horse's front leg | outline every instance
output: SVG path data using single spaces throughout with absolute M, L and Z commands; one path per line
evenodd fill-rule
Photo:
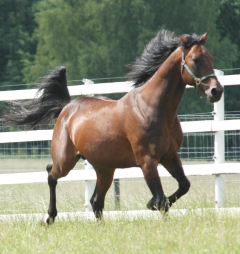
M 150 157 L 145 157 L 144 162 L 141 167 L 144 175 L 145 180 L 153 196 L 153 198 L 148 202 L 147 207 L 148 209 L 153 210 L 159 210 L 167 212 L 168 210 L 168 203 L 163 191 L 162 185 L 160 179 L 157 168 L 158 163 L 157 161 Z
M 161 163 L 168 171 L 178 182 L 179 187 L 177 191 L 170 196 L 168 197 L 169 205 L 170 206 L 175 202 L 182 196 L 187 193 L 190 187 L 190 183 L 186 176 L 185 175 L 182 165 L 181 161 L 177 153 L 176 153 L 171 156 L 164 159 L 164 161 L 161 161 Z

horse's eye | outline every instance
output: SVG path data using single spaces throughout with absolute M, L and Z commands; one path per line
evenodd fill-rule
M 196 64 L 199 63 L 199 58 L 193 58 L 193 62 Z

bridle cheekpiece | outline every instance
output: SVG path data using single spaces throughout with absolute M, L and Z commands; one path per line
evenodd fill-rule
M 183 73 L 184 66 L 188 72 L 194 79 L 196 83 L 196 84 L 195 88 L 197 92 L 198 90 L 198 88 L 200 84 L 201 84 L 203 80 L 209 77 L 216 77 L 216 75 L 214 73 L 208 74 L 200 78 L 197 78 L 195 74 L 192 72 L 188 66 L 185 61 L 185 54 L 184 47 L 182 47 L 182 54 L 181 71 L 181 76 Z

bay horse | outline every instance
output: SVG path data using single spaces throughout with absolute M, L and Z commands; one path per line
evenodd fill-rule
M 57 118 L 53 133 L 51 147 L 52 164 L 47 165 L 48 181 L 50 192 L 50 202 L 47 216 L 44 217 L 44 222 L 48 224 L 52 223 L 57 215 L 56 200 L 56 187 L 58 179 L 67 175 L 81 157 L 86 158 L 96 171 L 97 179 L 95 189 L 90 201 L 96 218 L 101 220 L 105 196 L 113 180 L 115 168 L 141 167 L 146 182 L 151 192 L 152 197 L 146 206 L 150 209 L 167 212 L 174 202 L 187 193 L 190 187 L 190 183 L 184 173 L 180 158 L 177 153 L 183 141 L 183 135 L 177 113 L 180 102 L 183 96 L 186 84 L 191 85 L 206 96 L 207 100 L 212 103 L 219 101 L 223 92 L 223 88 L 214 73 L 213 66 L 213 58 L 204 45 L 207 38 L 207 32 L 201 36 L 194 34 L 177 37 L 174 33 L 166 30 L 160 30 L 155 37 L 148 43 L 140 57 L 133 63 L 131 72 L 127 76 L 133 83 L 133 89 L 119 100 L 113 100 L 101 98 L 82 96 L 72 101 L 67 88 L 66 67 L 58 67 L 50 74 L 44 78 L 39 88 L 39 97 L 27 102 L 16 104 L 12 109 L 12 113 L 5 115 L 5 120 L 17 125 L 28 124 L 30 128 L 39 123 L 44 123 Z M 170 197 L 165 197 L 157 168 L 160 162 L 178 182 L 178 189 Z

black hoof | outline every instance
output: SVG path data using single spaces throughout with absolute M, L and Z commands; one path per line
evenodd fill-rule
M 95 211 L 94 213 L 97 220 L 97 221 L 101 221 L 103 219 L 103 215 L 102 211 Z
M 154 197 L 148 202 L 147 207 L 150 211 L 151 210 L 155 211 L 159 209 L 157 208 L 156 203 Z
M 164 200 L 164 202 L 161 210 L 166 213 L 168 212 L 171 206 L 171 205 L 168 198 L 165 197 Z
M 47 226 L 53 224 L 55 220 L 56 219 L 48 216 L 50 215 L 46 214 L 45 214 L 42 219 L 41 222 L 41 223 L 43 226 Z
M 156 211 L 157 210 L 167 213 L 165 212 L 169 212 L 168 211 L 171 206 L 171 202 L 170 204 L 169 199 L 164 196 L 164 198 L 161 202 L 157 203 L 154 197 L 148 202 L 147 207 L 150 210 Z

